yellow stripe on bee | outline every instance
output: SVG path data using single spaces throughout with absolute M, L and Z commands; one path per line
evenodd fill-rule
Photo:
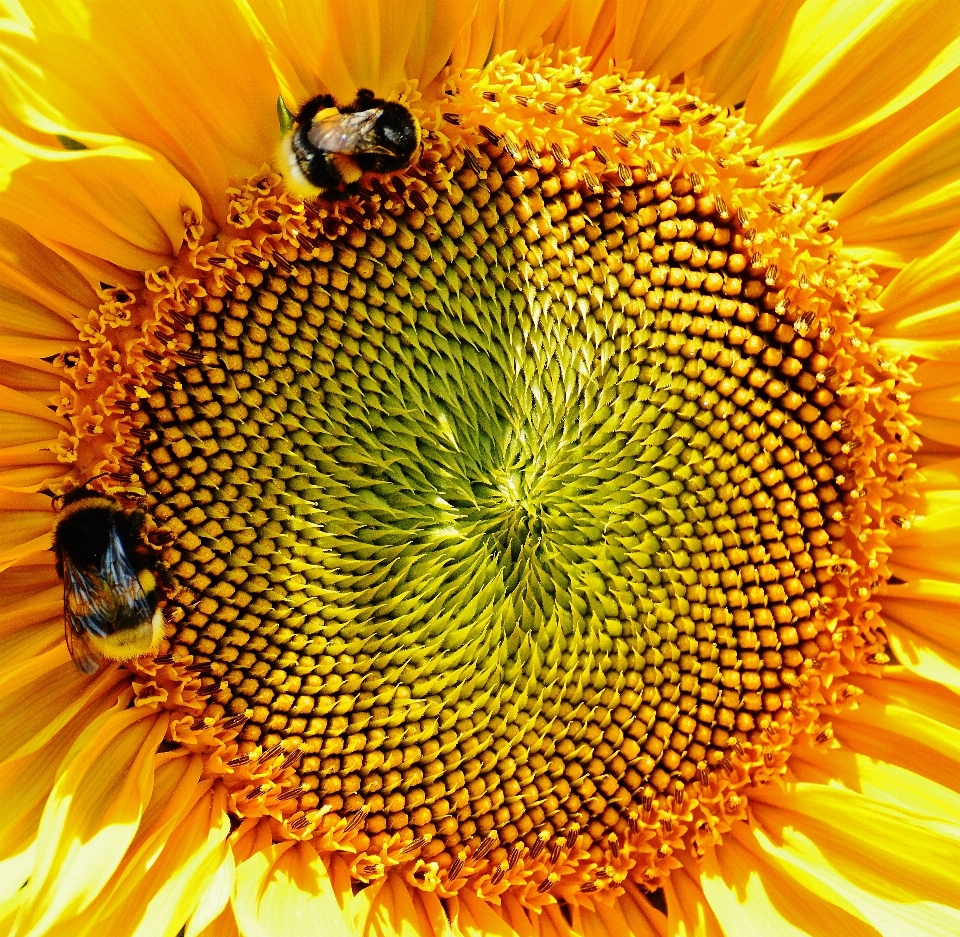
M 362 175 L 362 171 L 353 158 L 345 154 L 333 153 L 329 157 L 330 161 L 334 164 L 342 179 L 345 184 L 349 184 L 358 181 Z

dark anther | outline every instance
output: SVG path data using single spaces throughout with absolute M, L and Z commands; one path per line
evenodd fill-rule
M 351 833 L 360 828 L 364 824 L 369 813 L 369 809 L 365 806 L 355 812 L 348 822 L 344 829 L 344 833 Z M 410 846 L 414 845 L 411 842 Z
M 502 141 L 502 137 L 491 128 L 486 125 L 480 124 L 478 129 L 482 136 L 493 146 L 499 146 Z
M 282 751 L 282 743 L 278 743 L 273 746 L 264 752 L 258 757 L 257 762 L 258 764 L 262 764 L 270 760 Z
M 401 851 L 402 854 L 406 855 L 421 849 L 428 841 L 425 836 L 419 836 L 405 846 Z
M 443 119 L 447 122 L 458 127 L 461 123 L 461 115 L 451 112 L 447 112 L 442 114 Z
M 544 894 L 550 890 L 557 882 L 560 878 L 554 873 L 550 873 L 547 878 L 538 885 L 537 890 L 538 894 Z
M 425 197 L 419 189 L 413 189 L 409 194 L 410 200 L 417 209 L 422 212 L 428 211 L 430 207 L 428 202 Z
M 470 170 L 479 176 L 484 172 L 483 168 L 476 153 L 469 149 L 467 149 L 464 154 L 464 160 Z
M 280 766 L 280 771 L 295 765 L 300 761 L 303 755 L 303 750 L 298 747 L 292 750 L 286 757 Z
M 531 859 L 536 859 L 546 846 L 546 842 L 549 836 L 546 831 L 542 831 L 538 836 L 532 847 L 530 849 L 530 855 Z
M 498 840 L 497 834 L 492 831 L 487 835 L 478 848 L 473 858 L 478 861 L 486 857 L 496 844 Z

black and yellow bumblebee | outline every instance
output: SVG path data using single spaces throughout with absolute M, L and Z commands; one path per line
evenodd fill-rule
M 360 89 L 352 105 L 340 106 L 330 94 L 318 95 L 302 106 L 284 134 L 281 143 L 282 169 L 291 188 L 304 199 L 320 197 L 330 200 L 343 198 L 352 193 L 365 173 L 378 175 L 401 171 L 413 164 L 421 149 L 422 133 L 416 117 L 402 104 L 377 98 L 370 89 Z
M 95 673 L 103 659 L 127 660 L 155 649 L 163 634 L 164 619 L 159 605 L 160 591 L 157 575 L 157 560 L 142 538 L 143 512 L 126 510 L 115 497 L 81 486 L 63 495 L 61 510 L 54 529 L 53 542 L 57 572 L 64 586 L 65 637 L 68 649 L 77 667 L 85 674 Z

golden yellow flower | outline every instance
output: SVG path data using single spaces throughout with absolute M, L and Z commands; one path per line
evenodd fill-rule
M 15 935 L 526 937 L 779 934 L 944 937 L 960 933 L 960 628 L 958 376 L 960 280 L 960 7 L 951 2 L 541 0 L 131 3 L 32 0 L 8 4 L 0 44 L 0 506 L 0 933 Z M 406 104 L 424 132 L 415 164 L 306 203 L 292 191 L 280 163 L 278 114 L 324 92 L 346 105 L 362 87 Z M 91 607 L 111 606 L 120 581 L 162 614 L 163 637 L 143 655 L 81 674 L 64 644 L 64 611 L 80 664 Z M 103 495 L 89 536 L 121 539 L 134 566 L 115 581 L 78 562 L 85 598 L 50 536 L 83 485 Z

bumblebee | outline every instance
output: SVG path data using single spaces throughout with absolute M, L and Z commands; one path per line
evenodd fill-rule
M 78 669 L 87 674 L 95 673 L 103 659 L 126 660 L 147 653 L 157 645 L 163 634 L 163 617 L 158 605 L 160 594 L 154 560 L 141 535 L 143 516 L 139 511 L 127 512 L 116 498 L 82 486 L 63 496 L 61 511 L 54 530 L 53 541 L 57 572 L 64 586 L 65 637 L 68 649 Z
M 304 199 L 320 197 L 330 200 L 347 197 L 365 173 L 384 174 L 403 170 L 414 162 L 421 148 L 422 136 L 420 125 L 410 110 L 400 103 L 378 99 L 369 89 L 361 89 L 350 106 L 339 106 L 332 95 L 320 95 L 307 102 L 292 121 L 281 142 L 282 165 L 291 188 Z

